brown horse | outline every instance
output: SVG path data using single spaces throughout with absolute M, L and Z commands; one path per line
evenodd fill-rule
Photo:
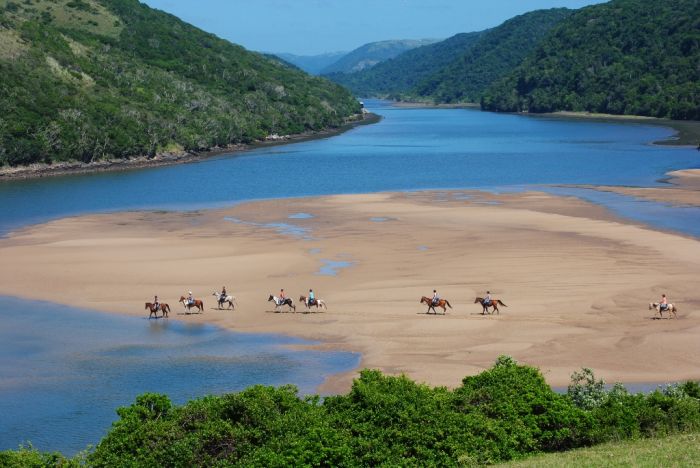
M 490 303 L 488 304 L 485 303 L 483 298 L 479 297 L 476 297 L 474 303 L 479 303 L 483 306 L 482 315 L 488 314 L 488 308 L 492 306 L 494 310 L 491 313 L 496 313 L 500 314 L 498 307 L 499 304 L 505 307 L 509 307 L 499 299 L 492 299 Z
M 432 309 L 435 315 L 437 313 L 435 307 L 441 307 L 443 310 L 443 315 L 447 314 L 446 313 L 446 306 L 452 308 L 448 300 L 444 299 L 440 299 L 436 304 L 433 304 L 432 298 L 424 296 L 420 299 L 420 303 L 425 303 L 428 307 L 426 314 Z
M 317 311 L 320 308 L 327 310 L 326 302 L 322 299 L 314 299 L 314 300 L 313 304 L 309 304 L 309 301 L 306 296 L 301 295 L 299 299 L 300 302 L 304 303 L 308 311 L 312 306 L 316 306 Z
M 149 302 L 145 302 L 145 309 L 150 310 L 149 320 L 152 316 L 157 319 L 158 318 L 157 313 L 159 309 L 162 313 L 162 317 L 167 318 L 170 310 L 169 304 L 165 303 L 160 303 L 158 308 L 155 307 L 155 305 Z
M 202 300 L 198 299 L 194 299 L 193 303 L 189 303 L 186 297 L 182 296 L 181 296 L 179 300 L 183 305 L 183 306 L 186 310 L 188 314 L 189 313 L 191 308 L 193 308 L 193 307 L 198 309 L 199 313 L 202 313 L 204 309 L 204 304 Z

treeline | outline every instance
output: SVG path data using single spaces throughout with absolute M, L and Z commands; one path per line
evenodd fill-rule
M 510 357 L 501 356 L 492 369 L 464 379 L 461 386 L 453 390 L 419 384 L 405 377 L 388 377 L 377 371 L 364 370 L 348 394 L 321 398 L 317 396 L 299 397 L 293 385 L 278 388 L 255 386 L 240 393 L 206 397 L 175 407 L 165 395 L 143 394 L 132 405 L 118 409 L 119 418 L 106 437 L 91 451 L 69 460 L 58 454 L 44 454 L 31 449 L 0 452 L 0 466 L 79 466 L 266 466 L 469 466 L 522 458 L 535 453 L 560 451 L 607 441 L 659 436 L 700 429 L 700 385 L 691 382 L 646 394 L 630 394 L 620 385 L 608 390 L 586 368 L 575 374 L 567 394 L 558 394 L 549 387 L 537 369 L 516 364 Z
M 504 79 L 490 88 L 483 96 L 482 107 L 487 110 L 508 111 L 548 112 L 560 110 L 639 115 L 677 119 L 700 120 L 700 2 L 696 0 L 614 0 L 608 3 L 582 8 L 553 30 L 526 60 Z
M 357 101 L 343 88 L 324 79 L 309 76 L 277 59 L 254 53 L 204 32 L 168 14 L 152 9 L 134 0 L 25 0 L 21 2 L 6 1 L 0 11 L 0 164 L 21 165 L 37 162 L 75 160 L 87 162 L 107 158 L 124 158 L 170 151 L 200 150 L 257 140 L 271 134 L 292 134 L 339 126 L 360 110 Z

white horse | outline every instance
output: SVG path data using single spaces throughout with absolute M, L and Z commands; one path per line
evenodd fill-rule
M 305 296 L 301 295 L 303 296 L 300 296 L 299 301 L 304 303 L 308 311 L 309 309 L 310 311 L 310 307 L 315 305 L 317 309 L 321 308 L 327 310 L 326 302 L 322 299 L 315 299 L 315 300 L 314 304 L 310 306 L 309 303 L 309 299 Z
M 211 294 L 217 298 L 218 308 L 221 309 L 224 304 L 228 303 L 227 309 L 234 309 L 237 305 L 236 296 L 228 295 L 222 299 L 221 294 L 217 292 L 214 292 Z
M 670 303 L 667 305 L 666 309 L 661 309 L 660 304 L 658 303 L 649 303 L 649 310 L 654 309 L 658 312 L 660 317 L 663 318 L 662 312 L 666 310 L 669 314 L 669 318 L 671 318 L 671 314 L 674 318 L 677 318 L 677 314 L 678 308 L 674 304 Z
M 274 301 L 276 310 L 281 312 L 282 307 L 285 305 L 289 306 L 290 310 L 294 310 L 294 312 L 296 312 L 296 308 L 291 299 L 290 298 L 286 298 L 283 300 L 273 295 L 269 295 L 268 302 L 273 301 Z

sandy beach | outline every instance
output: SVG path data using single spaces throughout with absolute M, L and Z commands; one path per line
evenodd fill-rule
M 226 209 L 194 212 L 133 212 L 73 217 L 27 228 L 0 240 L 0 250 L 5 266 L 0 272 L 0 294 L 43 300 L 135 316 L 147 316 L 143 304 L 157 294 L 172 306 L 171 318 L 193 322 L 209 322 L 238 331 L 281 333 L 319 341 L 319 348 L 352 350 L 362 353 L 361 367 L 377 368 L 392 374 L 402 373 L 433 385 L 458 386 L 463 377 L 489 367 L 499 354 L 508 354 L 520 361 L 540 368 L 551 385 L 566 386 L 571 373 L 585 365 L 610 382 L 663 382 L 700 377 L 700 295 L 696 286 L 700 265 L 700 241 L 622 222 L 600 207 L 576 199 L 535 192 L 497 195 L 471 191 L 366 194 L 250 202 Z M 282 287 L 295 301 L 310 288 L 329 304 L 327 313 L 275 313 L 267 298 Z M 657 320 L 646 305 L 664 293 L 681 309 L 677 320 Z M 428 315 L 419 298 L 435 289 L 453 305 L 446 315 Z M 489 290 L 508 305 L 498 315 L 483 316 L 473 298 Z M 177 299 L 190 289 L 205 302 L 204 314 L 185 315 Z M 237 297 L 239 308 L 233 312 L 216 310 L 213 292 L 224 286 Z M 346 391 L 356 372 L 329 377 L 320 392 Z M 324 267 L 336 267 L 334 275 L 324 273 Z

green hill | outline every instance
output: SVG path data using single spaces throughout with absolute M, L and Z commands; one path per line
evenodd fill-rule
M 471 45 L 463 55 L 436 73 L 425 79 L 416 87 L 409 92 L 423 100 L 429 98 L 438 103 L 478 102 L 485 89 L 519 65 L 551 28 L 570 15 L 573 11 L 563 8 L 535 11 L 512 18 L 499 26 L 483 33 L 476 42 Z
M 508 111 L 549 112 L 563 110 L 700 120 L 700 0 L 613 0 L 608 3 L 583 8 L 555 27 L 530 56 L 515 70 L 488 90 L 482 101 L 482 107 L 487 110 Z
M 353 73 L 333 73 L 325 75 L 332 80 L 347 87 L 356 95 L 367 97 L 380 97 L 395 96 L 411 89 L 423 80 L 458 58 L 465 50 L 477 40 L 481 32 L 459 34 L 440 42 L 416 48 L 405 52 L 392 59 L 380 63 L 369 69 Z
M 292 64 L 313 75 L 319 75 L 324 68 L 334 63 L 347 54 L 347 52 L 333 52 L 323 54 L 307 56 L 298 55 L 287 53 L 279 53 L 273 54 Z
M 168 14 L 151 9 L 135 0 L 0 0 L 0 166 L 67 160 L 92 161 L 105 158 L 124 158 L 137 155 L 151 155 L 164 151 L 200 150 L 263 138 L 270 134 L 289 134 L 337 126 L 359 110 L 359 105 L 348 92 L 327 80 L 310 76 L 277 60 L 252 52 L 202 31 Z
M 371 68 L 379 63 L 397 56 L 404 52 L 415 48 L 433 43 L 438 41 L 427 39 L 421 40 L 390 40 L 368 43 L 346 54 L 333 63 L 325 67 L 320 74 L 341 73 L 352 73 Z

